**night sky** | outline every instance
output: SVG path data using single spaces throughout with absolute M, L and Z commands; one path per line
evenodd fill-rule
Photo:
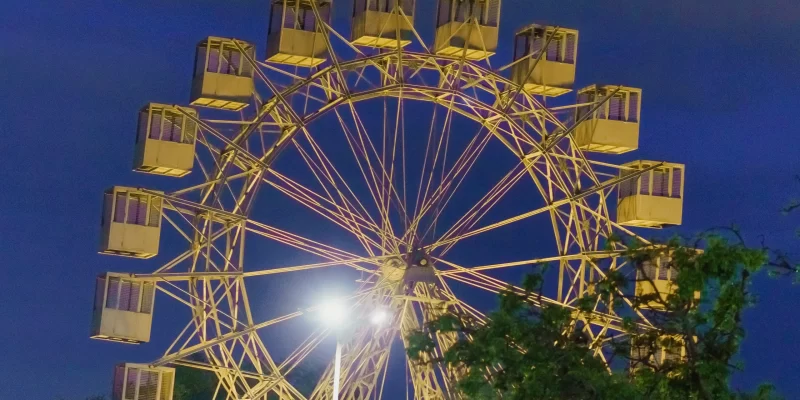
M 0 131 L 3 145 L 0 160 L 0 237 L 3 258 L 0 270 L 0 317 L 4 325 L 0 356 L 0 399 L 76 398 L 109 391 L 112 364 L 126 360 L 143 362 L 157 357 L 165 348 L 155 344 L 134 347 L 89 340 L 88 334 L 95 274 L 108 270 L 143 269 L 142 265 L 97 254 L 101 191 L 114 184 L 139 184 L 145 179 L 130 172 L 136 112 L 146 102 L 187 103 L 195 44 L 208 35 L 235 37 L 255 42 L 262 58 L 269 12 L 266 1 L 105 2 L 90 0 L 82 2 L 6 2 L 0 15 Z M 800 121 L 800 2 L 785 0 L 745 0 L 669 1 L 550 1 L 508 0 L 503 3 L 498 60 L 509 60 L 512 32 L 526 23 L 542 22 L 580 29 L 576 87 L 597 82 L 619 83 L 644 89 L 640 149 L 623 161 L 637 158 L 675 161 L 687 164 L 683 233 L 736 223 L 755 244 L 763 234 L 770 246 L 793 250 L 800 243 L 794 234 L 800 218 L 782 216 L 779 209 L 800 193 L 800 184 L 792 176 L 799 173 Z M 754 285 L 761 303 L 746 314 L 747 337 L 741 350 L 746 372 L 735 375 L 734 386 L 746 389 L 768 379 L 789 399 L 800 390 L 797 332 L 800 328 L 800 289 L 787 282 L 764 279 Z M 430 43 L 433 5 L 418 4 L 416 24 Z M 334 27 L 347 34 L 351 2 L 334 1 Z M 664 231 L 641 231 L 645 236 L 670 234 Z

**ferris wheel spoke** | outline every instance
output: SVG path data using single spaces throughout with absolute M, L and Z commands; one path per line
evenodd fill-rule
M 566 241 L 572 240 L 571 246 L 576 246 L 582 252 L 596 249 L 599 244 L 599 238 L 602 234 L 601 229 L 600 218 L 596 216 L 588 214 L 583 207 L 588 207 L 585 198 L 572 204 L 568 213 L 563 210 L 557 210 L 562 217 L 566 217 L 567 221 L 565 225 L 567 236 Z M 569 252 L 569 245 L 566 245 L 564 250 L 565 254 Z
M 449 228 L 442 234 L 438 241 L 446 240 L 453 236 L 458 236 L 460 232 L 467 229 L 471 229 L 496 205 L 525 174 L 525 170 L 521 168 L 521 163 L 515 166 L 489 190 L 486 194 Z M 439 256 L 444 256 L 454 246 L 456 242 L 451 242 L 440 252 Z
M 351 101 L 349 107 L 358 137 L 354 137 L 338 110 L 336 114 L 345 137 L 367 187 L 379 211 L 381 224 L 383 231 L 383 247 L 390 246 L 397 253 L 402 242 L 394 233 L 395 229 L 391 221 L 392 205 L 396 205 L 396 211 L 405 222 L 409 219 L 403 202 L 400 197 L 394 184 L 394 156 L 389 170 L 387 172 L 385 156 L 386 133 L 384 129 L 383 153 L 380 157 L 372 141 L 366 131 L 366 128 Z M 396 154 L 396 142 L 399 130 L 395 129 L 395 145 L 392 150 L 392 155 Z M 398 104 L 398 114 L 401 112 Z M 374 155 L 375 161 L 371 161 Z
M 569 213 L 565 212 L 561 209 L 554 209 L 553 215 L 558 219 L 557 225 L 560 227 L 564 227 L 564 235 L 561 240 L 562 246 L 559 250 L 561 254 L 569 254 L 572 246 L 578 246 L 582 251 L 578 235 L 579 233 L 577 226 L 575 230 L 578 232 L 573 232 L 573 226 L 576 225 L 576 221 L 574 213 L 570 212 Z M 572 205 L 567 206 L 572 209 Z M 561 235 L 561 232 L 556 233 Z
M 336 196 L 341 203 L 340 207 L 350 215 L 345 216 L 342 212 L 343 221 L 354 234 L 371 256 L 375 255 L 373 250 L 360 228 L 356 219 L 357 210 L 355 211 L 345 192 L 348 192 L 354 198 L 356 203 L 361 204 L 357 197 L 353 194 L 352 190 L 329 159 L 316 144 L 309 134 L 305 137 L 311 146 L 312 151 L 308 152 L 295 140 L 295 146 L 319 183 L 327 195 L 327 201 L 335 203 Z M 367 219 L 359 213 L 358 219 L 364 220 Z M 375 246 L 380 250 L 386 251 L 388 250 L 379 246 Z M 384 228 L 382 237 L 387 234 Z
M 306 134 L 306 138 L 309 142 L 312 148 L 312 153 L 306 150 L 295 140 L 294 142 L 295 146 L 322 188 L 325 190 L 327 196 L 326 201 L 337 204 L 337 208 L 345 209 L 363 221 L 367 221 L 374 226 L 377 226 L 369 213 L 344 179 L 329 159 L 316 144 L 310 136 Z M 342 185 L 349 195 L 352 196 L 354 202 L 359 205 L 359 211 L 338 186 Z M 339 196 L 344 205 L 338 205 L 330 191 L 335 191 Z M 332 186 L 333 190 L 328 190 L 328 183 Z M 296 186 L 303 186 L 292 181 L 292 184 Z M 316 197 L 324 198 L 325 197 L 316 193 Z M 311 154 L 314 154 L 316 159 L 312 159 Z M 279 174 L 279 178 L 284 176 Z M 321 174 L 324 178 L 320 177 Z
M 384 126 L 382 138 L 380 165 L 383 166 L 383 173 L 381 181 L 381 190 L 382 208 L 385 210 L 384 215 L 385 220 L 384 224 L 389 232 L 394 232 L 394 228 L 390 217 L 390 211 L 393 199 L 399 203 L 398 211 L 402 213 L 402 217 L 406 230 L 409 223 L 409 218 L 405 211 L 405 201 L 398 195 L 395 186 L 395 176 L 398 142 L 404 144 L 405 132 L 403 100 L 401 92 L 396 102 L 397 106 L 394 118 L 394 128 L 393 130 L 387 125 L 392 125 L 386 98 L 384 98 Z M 403 146 L 403 154 L 399 155 L 402 162 L 402 167 L 405 167 L 405 149 Z M 396 72 L 402 76 L 402 69 L 398 68 Z M 388 131 L 393 131 L 393 135 L 390 138 Z M 403 173 L 402 178 L 404 183 L 405 176 Z M 395 200 L 392 195 L 397 195 Z
M 317 329 L 310 335 L 278 366 L 279 370 L 286 374 L 290 373 L 294 369 L 324 340 L 330 335 L 330 331 L 326 329 Z
M 447 273 L 450 271 L 440 271 L 439 275 L 444 278 L 452 279 L 475 287 L 481 289 L 490 291 L 494 293 L 500 293 L 510 288 L 519 293 L 524 293 L 523 289 L 498 279 L 486 275 L 480 272 L 459 265 L 443 259 L 436 259 L 440 262 L 451 267 L 455 270 L 461 272 L 462 274 Z M 530 299 L 535 306 L 540 307 L 544 304 L 551 304 L 564 305 L 563 303 L 540 294 L 538 294 Z M 469 277 L 462 275 L 467 274 Z
M 570 150 L 571 154 L 564 153 L 563 157 L 568 158 L 573 162 L 576 170 L 582 172 L 583 175 L 587 176 L 594 185 L 600 184 L 601 180 L 600 176 L 603 176 L 607 178 L 612 178 L 616 175 L 606 174 L 594 170 L 591 166 L 590 162 L 583 153 L 580 151 L 575 143 L 574 137 L 572 136 Z
M 261 223 L 249 220 L 247 228 L 248 231 L 264 237 L 330 260 L 341 262 L 345 265 L 350 266 L 357 270 L 372 274 L 374 271 L 351 262 L 343 262 L 342 260 L 356 259 L 363 258 L 351 253 L 336 248 L 332 246 L 323 244 L 283 230 Z
M 455 243 L 467 238 L 486 232 L 532 217 L 568 203 L 567 199 L 562 201 L 527 212 L 477 229 L 468 232 L 457 236 L 453 236 L 449 238 L 439 240 L 426 248 L 432 251 L 442 246 L 443 246 Z
M 553 202 L 549 205 L 488 225 L 463 234 L 459 236 L 451 237 L 447 239 L 441 240 L 429 246 L 430 250 L 482 233 L 529 218 L 542 213 L 553 210 L 564 205 L 576 202 L 578 200 L 599 192 L 619 184 L 622 180 L 631 179 L 627 177 L 619 177 L 605 181 L 599 185 L 593 187 L 574 195 Z M 640 175 L 645 172 L 636 172 Z
M 549 201 L 553 201 L 559 198 L 572 196 L 573 194 L 582 192 L 582 188 L 574 184 L 571 176 L 569 167 L 564 163 L 559 163 L 550 152 L 540 155 L 542 156 L 534 159 L 524 159 L 523 163 L 528 169 L 531 177 L 539 189 L 543 197 Z M 543 179 L 546 184 L 546 191 L 542 181 Z
M 174 270 L 177 266 L 193 257 L 195 262 L 200 257 L 206 258 L 211 256 L 211 251 L 222 256 L 226 266 L 233 266 L 232 254 L 226 255 L 219 251 L 213 243 L 223 238 L 227 238 L 232 231 L 237 230 L 237 236 L 241 227 L 235 226 L 222 227 L 216 230 L 207 235 L 204 229 L 199 229 L 191 224 L 191 229 L 197 232 L 194 239 L 189 240 L 190 243 L 199 244 L 197 247 L 191 247 L 175 257 L 156 270 L 153 274 L 131 274 L 142 279 L 185 280 L 193 278 L 221 278 L 227 276 L 235 276 L 235 273 L 228 273 L 220 272 L 228 269 L 218 269 L 215 274 L 213 270 L 208 270 L 204 272 L 197 272 L 194 263 L 188 269 L 189 273 L 179 272 L 167 272 Z M 170 218 L 166 214 L 162 214 L 163 218 L 168 220 L 185 239 L 189 236 Z
M 447 297 L 448 301 L 452 302 L 461 313 L 470 315 L 477 324 L 484 324 L 487 318 L 485 314 L 471 305 L 460 299 L 453 292 L 449 285 L 440 272 L 437 274 L 437 278 L 441 286 L 443 295 Z
M 335 36 L 346 46 L 361 56 L 365 56 L 365 54 L 357 47 L 352 44 L 351 41 L 342 36 L 320 16 L 318 7 L 316 3 L 312 3 L 312 8 L 317 19 L 320 23 L 320 27 L 326 39 L 326 46 L 331 58 L 338 62 L 338 58 L 336 56 L 334 48 L 330 39 L 330 36 Z
M 203 192 L 205 191 L 210 192 L 215 186 L 224 185 L 231 196 L 233 196 L 233 191 L 229 183 L 238 179 L 244 175 L 237 174 L 223 173 L 225 170 L 222 165 L 226 160 L 221 155 L 221 151 L 213 145 L 206 139 L 202 129 L 197 129 L 197 142 L 203 145 L 210 154 L 210 158 L 213 162 L 213 171 L 216 171 L 216 175 L 212 176 L 212 168 L 206 165 L 206 161 L 200 155 L 198 151 L 195 151 L 195 159 L 200 170 L 204 177 L 204 183 L 199 185 L 171 193 L 175 196 L 197 191 Z M 245 172 L 247 170 L 243 163 L 232 159 L 226 159 L 231 161 Z M 215 201 L 221 208 L 222 204 L 215 200 Z
M 453 166 L 445 177 L 443 178 L 428 204 L 420 213 L 420 218 L 435 205 L 435 210 L 431 220 L 437 221 L 459 188 L 492 137 L 490 134 L 480 134 L 484 131 L 482 130 L 474 136 L 468 147 L 455 162 Z M 428 226 L 427 230 L 421 235 L 424 239 L 432 229 L 435 229 L 435 223 Z M 478 141 L 479 136 L 484 137 Z
M 370 264 L 377 266 L 381 266 L 381 261 L 396 257 L 393 255 L 383 255 L 385 256 L 365 257 L 360 257 L 326 262 L 293 266 L 285 267 L 262 269 L 255 269 L 255 270 L 242 273 L 241 276 L 246 277 L 250 277 L 261 276 L 300 271 L 323 268 L 328 267 L 363 263 Z
M 227 146 L 224 154 L 212 146 L 205 139 L 204 129 L 198 129 L 198 142 L 207 146 L 214 164 L 214 171 L 213 176 L 205 166 L 202 158 L 196 152 L 195 157 L 202 172 L 205 177 L 205 183 L 170 193 L 174 196 L 185 195 L 198 190 L 203 193 L 201 203 L 205 203 L 211 197 L 212 206 L 217 207 L 221 210 L 229 209 L 235 213 L 240 212 L 244 201 L 247 199 L 245 186 L 238 196 L 230 184 L 244 180 L 252 179 L 253 176 L 264 172 L 266 165 L 260 162 L 257 157 L 249 152 L 249 147 L 246 141 L 244 148 L 234 144 L 235 147 Z M 223 196 L 221 192 L 223 188 L 232 201 L 233 205 L 229 207 L 223 202 Z M 230 172 L 231 166 L 241 169 L 240 173 Z M 243 157 L 239 149 L 246 151 L 249 157 Z
M 385 160 L 385 149 L 380 155 L 353 103 L 349 102 L 349 110 L 355 127 L 354 131 L 348 127 L 339 111 L 335 111 L 339 123 L 366 185 L 380 214 L 380 219 L 386 237 L 392 238 L 396 250 L 402 242 L 396 238 L 391 220 L 391 205 L 395 206 L 396 210 L 404 221 L 408 221 L 409 217 L 403 200 L 398 192 L 397 187 L 394 183 L 394 162 L 387 171 L 387 164 Z M 399 134 L 395 129 L 395 140 Z M 391 150 L 395 154 L 396 146 Z M 387 136 L 384 131 L 384 138 Z
M 281 111 L 287 114 L 292 123 L 304 127 L 303 121 L 295 111 L 292 106 L 291 102 L 286 99 L 284 95 L 284 91 L 278 88 L 264 73 L 258 66 L 258 64 L 252 56 L 244 49 L 239 41 L 235 40 L 233 42 L 238 49 L 241 55 L 252 67 L 254 71 L 268 88 L 274 97 L 274 101 L 269 105 L 265 104 L 261 109 L 262 118 L 257 119 L 258 122 L 279 105 L 281 105 Z M 256 126 L 250 126 L 246 130 L 252 132 Z
M 236 350 L 237 345 L 241 345 L 241 342 L 237 339 L 226 343 L 222 343 L 215 347 L 218 351 L 217 354 L 219 357 L 222 365 L 230 365 L 235 367 L 230 374 L 232 376 L 233 380 L 245 394 L 251 394 L 253 389 L 252 383 L 248 381 L 242 373 L 242 363 L 245 359 L 246 353 L 242 351 L 241 358 L 237 361 L 234 353 Z
M 269 359 L 270 365 L 269 372 L 263 371 L 259 362 L 255 364 L 259 370 L 259 374 L 255 375 L 246 373 L 240 366 L 234 370 L 245 377 L 258 379 L 258 382 L 251 387 L 247 392 L 248 398 L 260 398 L 267 395 L 270 391 L 278 393 L 284 393 L 293 399 L 304 399 L 303 395 L 287 381 L 286 376 L 289 371 L 283 371 L 277 366 Z M 266 356 L 268 354 L 261 341 L 257 341 Z M 256 355 L 251 355 L 252 359 Z
M 435 112 L 430 127 L 426 147 L 426 151 L 417 192 L 417 200 L 415 204 L 413 218 L 407 233 L 415 236 L 419 235 L 420 225 L 427 212 L 436 205 L 437 211 L 442 192 L 441 188 L 445 183 L 447 161 L 453 117 L 455 97 L 451 97 L 446 106 L 447 110 L 442 125 L 441 133 L 436 139 L 437 127 Z M 482 130 L 481 128 L 473 137 L 466 149 L 461 154 L 459 161 L 472 146 Z M 424 178 L 429 156 L 432 157 L 427 182 Z M 437 166 L 440 171 L 440 176 L 432 193 L 431 188 L 434 184 L 434 177 L 437 171 Z M 451 167 L 450 172 L 455 171 L 459 163 L 457 162 Z M 427 233 L 427 229 L 418 239 L 423 240 Z M 436 221 L 434 217 L 428 227 L 434 226 Z M 425 185 L 424 194 L 420 197 L 423 185 Z
M 499 292 L 509 287 L 508 283 L 503 281 L 486 275 L 480 272 L 472 270 L 441 258 L 436 260 L 448 266 L 469 276 L 469 277 L 459 274 L 445 273 L 449 271 L 439 271 L 440 276 L 455 280 L 478 287 L 485 289 L 490 288 L 498 291 Z M 545 297 L 541 297 L 546 302 L 550 300 Z M 536 304 L 538 305 L 538 299 Z
M 443 271 L 439 271 L 437 275 L 444 276 L 473 272 L 500 269 L 522 266 L 535 266 L 557 261 L 566 260 L 578 260 L 587 258 L 587 256 L 583 254 L 572 254 L 574 255 L 557 256 L 518 261 L 501 263 L 471 267 L 463 267 L 466 269 L 454 269 Z M 612 257 L 619 255 L 619 252 L 594 252 L 591 257 L 601 257 L 605 255 Z M 438 257 L 434 259 L 444 262 L 446 262 Z
M 287 386 L 280 375 L 273 369 L 271 373 L 266 373 L 261 365 L 261 360 L 249 350 L 247 344 L 242 341 L 231 341 L 229 346 L 224 343 L 205 351 L 207 356 L 215 366 L 222 367 L 214 371 L 225 384 L 225 389 L 228 393 L 228 396 L 252 398 L 257 398 L 256 394 L 259 388 L 267 384 L 279 385 L 284 391 Z M 245 360 L 257 368 L 255 372 L 246 371 Z
M 208 175 L 204 173 L 206 177 L 205 181 L 203 183 L 187 187 L 176 191 L 170 192 L 170 195 L 179 197 L 208 188 L 210 186 L 218 184 L 226 180 L 229 181 L 233 181 L 251 176 L 253 174 L 258 170 L 247 170 L 234 174 L 228 176 L 224 178 L 212 178 Z
M 349 232 L 372 244 L 375 248 L 380 249 L 381 245 L 365 235 L 364 231 L 368 232 L 380 238 L 383 233 L 377 225 L 352 211 L 349 216 L 345 214 L 346 210 L 341 206 L 333 202 L 327 197 L 319 194 L 280 174 L 276 171 L 272 171 L 270 177 L 275 179 L 266 178 L 265 180 L 268 184 L 304 206 L 330 220 Z M 358 229 L 354 229 L 352 225 L 358 226 Z
M 541 159 L 523 160 L 523 163 L 529 176 L 538 190 L 545 202 L 550 203 L 558 199 L 569 198 L 574 192 L 563 186 L 560 181 L 556 181 L 555 177 L 558 176 L 560 178 L 558 170 L 560 166 L 556 166 Z

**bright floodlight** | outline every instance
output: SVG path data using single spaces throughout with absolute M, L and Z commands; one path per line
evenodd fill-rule
M 329 300 L 321 305 L 320 310 L 319 308 L 320 318 L 324 324 L 331 328 L 338 328 L 344 325 L 348 316 L 348 308 L 344 303 L 338 300 Z
M 387 321 L 389 316 L 387 312 L 384 310 L 379 309 L 374 311 L 370 317 L 370 322 L 374 325 L 382 325 Z

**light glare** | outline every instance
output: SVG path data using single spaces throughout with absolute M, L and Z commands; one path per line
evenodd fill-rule
M 373 312 L 371 316 L 370 321 L 373 325 L 383 325 L 388 319 L 388 314 L 386 311 L 382 310 L 377 310 Z
M 319 309 L 320 317 L 324 324 L 331 328 L 338 328 L 344 325 L 348 316 L 348 308 L 340 301 L 336 300 L 332 300 L 322 304 Z

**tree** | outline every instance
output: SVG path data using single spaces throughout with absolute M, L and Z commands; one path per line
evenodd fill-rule
M 727 384 L 732 372 L 742 366 L 732 363 L 745 333 L 741 321 L 742 310 L 753 305 L 755 300 L 748 288 L 753 276 L 766 268 L 781 272 L 797 272 L 791 263 L 770 261 L 768 248 L 748 248 L 736 230 L 710 232 L 691 240 L 673 239 L 665 243 L 648 245 L 611 238 L 609 247 L 626 249 L 622 254 L 637 271 L 629 277 L 618 270 L 611 271 L 579 300 L 576 310 L 557 305 L 536 306 L 544 281 L 541 273 L 528 276 L 521 291 L 510 288 L 501 294 L 499 307 L 482 325 L 465 314 L 446 314 L 410 337 L 409 355 L 421 363 L 421 354 L 432 354 L 435 333 L 457 334 L 458 342 L 430 362 L 447 364 L 460 374 L 456 387 L 465 399 L 548 399 L 771 399 L 776 397 L 769 385 L 762 386 L 754 394 L 737 393 Z M 595 349 L 585 331 L 602 316 L 594 311 L 596 304 L 604 304 L 622 318 L 621 334 L 610 338 L 603 350 L 607 363 L 595 356 Z M 657 288 L 651 275 L 654 262 L 672 271 L 674 290 L 634 290 L 635 286 Z M 644 327 L 637 323 L 629 307 L 624 307 L 626 298 L 640 312 L 645 313 L 654 326 Z
M 214 394 L 217 388 L 217 378 L 215 374 L 210 371 L 181 365 L 177 365 L 175 379 L 173 395 L 173 400 L 204 400 L 215 399 Z M 189 356 L 189 361 L 195 362 L 203 364 L 207 363 L 206 357 L 201 353 L 196 353 Z M 225 394 L 224 390 L 220 390 L 217 394 L 217 399 L 225 399 Z
M 182 365 L 177 365 L 175 383 L 173 395 L 173 400 L 204 400 L 215 399 L 220 400 L 225 399 L 226 392 L 221 386 L 215 398 L 214 395 L 219 381 L 216 375 L 210 371 Z M 324 365 L 311 364 L 299 366 L 293 370 L 288 379 L 302 394 L 307 395 L 311 394 L 324 370 Z M 188 361 L 200 364 L 208 364 L 206 356 L 201 353 L 196 353 L 188 356 Z M 251 373 L 257 373 L 255 368 L 248 360 L 242 366 L 242 370 Z

